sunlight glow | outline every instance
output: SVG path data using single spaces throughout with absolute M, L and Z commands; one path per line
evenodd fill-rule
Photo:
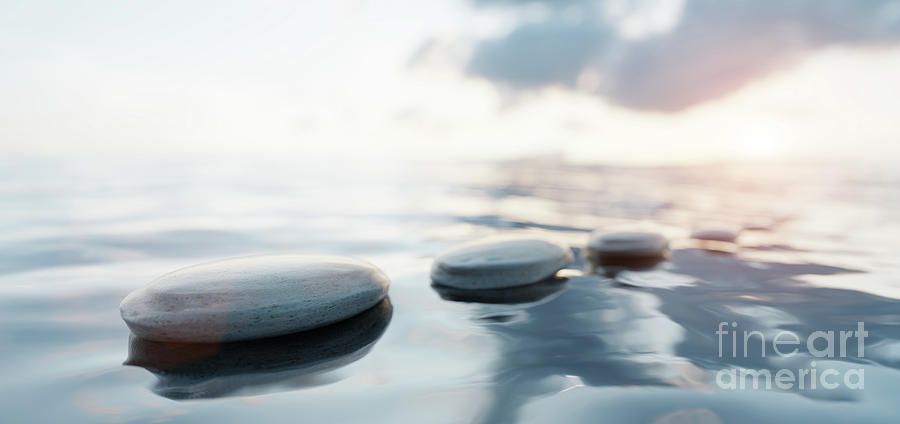
M 737 138 L 738 148 L 742 159 L 751 159 L 756 160 L 777 158 L 785 152 L 784 141 L 779 139 L 771 132 L 764 129 L 756 128 L 750 131 L 746 136 Z

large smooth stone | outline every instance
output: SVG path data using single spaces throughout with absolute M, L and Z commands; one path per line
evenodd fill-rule
M 493 289 L 526 285 L 546 279 L 574 261 L 571 250 L 567 247 L 551 241 L 535 238 L 513 237 L 490 237 L 485 239 L 467 243 L 443 252 L 436 257 L 431 270 L 431 279 L 437 284 L 464 289 Z
M 371 264 L 344 257 L 309 255 L 272 255 L 230 259 L 187 267 L 162 276 L 128 295 L 120 305 L 121 316 L 134 334 L 148 340 L 196 343 L 227 342 L 277 336 L 320 327 L 349 318 L 372 307 L 386 296 L 391 280 Z

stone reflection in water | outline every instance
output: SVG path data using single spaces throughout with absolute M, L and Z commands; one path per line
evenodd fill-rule
M 522 312 L 523 319 L 503 322 L 485 322 L 485 326 L 502 342 L 491 386 L 493 401 L 482 418 L 489 423 L 515 422 L 520 408 L 534 398 L 555 393 L 576 385 L 606 386 L 616 385 L 700 386 L 704 373 L 688 361 L 675 355 L 676 346 L 683 340 L 683 328 L 658 311 L 661 301 L 653 294 L 614 287 L 609 281 L 596 276 L 570 277 L 565 291 L 549 301 L 527 306 Z M 495 312 L 496 305 L 481 305 L 479 312 Z
M 356 361 L 365 356 L 384 332 L 392 316 L 393 310 L 390 300 L 386 298 L 374 307 L 347 320 L 323 328 L 283 336 L 251 341 L 215 344 L 196 344 L 157 342 L 131 336 L 129 344 L 129 357 L 124 364 L 142 367 L 157 375 L 158 381 L 152 390 L 161 396 L 172 399 L 214 398 L 316 386 L 341 379 L 330 372 Z
M 611 233 L 590 239 L 595 245 L 592 249 L 590 245 L 581 255 L 587 260 L 583 267 L 589 273 L 595 273 L 609 278 L 613 278 L 623 271 L 636 271 L 652 269 L 665 262 L 669 259 L 668 242 L 663 238 L 653 233 Z M 607 239 L 620 242 L 618 245 L 608 246 L 596 246 Z
M 566 287 L 566 278 L 551 277 L 536 283 L 523 286 L 499 289 L 488 289 L 470 290 L 460 289 L 432 282 L 432 288 L 445 300 L 464 302 L 471 302 L 491 304 L 514 304 L 536 302 L 562 290 Z
M 588 272 L 595 273 L 609 278 L 613 278 L 623 271 L 639 271 L 652 269 L 665 262 L 669 258 L 666 256 L 660 256 L 658 257 L 618 258 L 614 260 L 607 258 L 602 261 L 594 259 L 589 260 Z

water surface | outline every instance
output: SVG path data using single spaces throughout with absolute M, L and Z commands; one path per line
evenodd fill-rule
M 900 387 L 900 286 L 897 281 L 900 223 L 900 172 L 866 165 L 781 164 L 651 168 L 619 168 L 568 164 L 555 159 L 492 163 L 185 160 L 108 161 L 16 158 L 0 163 L 0 375 L 4 422 L 246 422 L 250 421 L 445 422 L 898 422 L 896 387 Z M 340 327 L 254 344 L 201 350 L 143 344 L 132 339 L 118 315 L 118 303 L 128 292 L 169 271 L 208 260 L 251 254 L 283 252 L 343 254 L 378 264 L 393 280 L 388 304 Z M 456 293 L 432 287 L 427 273 L 434 254 L 456 243 L 496 233 L 531 233 L 556 238 L 578 250 L 594 228 L 614 229 L 648 225 L 673 239 L 670 260 L 644 270 L 591 269 L 583 260 L 551 281 L 510 293 Z M 863 357 L 851 340 L 846 358 L 814 358 L 804 348 L 794 357 L 719 355 L 716 328 L 721 321 L 770 335 L 787 329 L 804 337 L 817 330 L 852 330 L 862 321 L 869 332 Z M 724 390 L 716 385 L 717 371 L 737 367 L 773 370 L 806 368 L 814 359 L 819 369 L 865 369 L 865 389 Z M 738 246 L 701 246 L 687 237 L 693 229 L 709 226 L 744 228 Z

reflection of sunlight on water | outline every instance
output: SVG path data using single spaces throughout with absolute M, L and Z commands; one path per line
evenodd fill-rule
M 764 328 L 785 328 L 790 325 L 801 324 L 797 318 L 786 312 L 773 307 L 761 305 L 745 305 L 733 306 L 725 305 L 732 311 L 753 320 Z M 756 299 L 749 299 L 747 300 L 758 300 Z

